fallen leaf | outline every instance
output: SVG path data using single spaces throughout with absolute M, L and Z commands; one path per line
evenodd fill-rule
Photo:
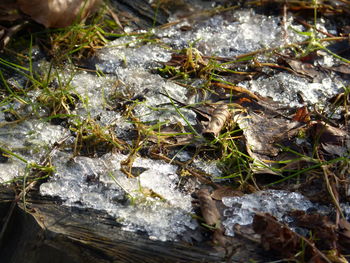
M 309 63 L 305 63 L 294 59 L 285 59 L 286 63 L 292 68 L 295 73 L 303 75 L 309 77 L 315 82 L 320 82 L 326 77 L 325 69 L 322 71 L 320 68 L 316 67 Z
M 310 115 L 306 106 L 302 106 L 304 107 L 299 108 L 295 114 L 292 119 L 294 120 L 292 121 L 297 121 L 299 122 L 306 123 L 310 122 L 311 118 L 310 120 Z
M 322 143 L 321 146 L 324 151 L 329 154 L 334 156 L 341 157 L 346 155 L 348 151 L 348 148 L 344 146 L 337 145 L 326 143 Z
M 70 25 L 79 18 L 81 20 L 85 18 L 95 10 L 97 6 L 101 3 L 101 0 L 30 0 L 32 1 L 24 0 L 18 0 L 17 2 L 19 7 L 22 12 L 30 16 L 32 19 L 48 28 L 54 28 L 65 27 Z
M 244 195 L 243 192 L 236 190 L 229 186 L 222 186 L 215 190 L 211 193 L 211 197 L 216 200 L 222 200 L 223 197 L 242 196 Z
M 337 238 L 336 231 L 336 227 L 334 223 L 330 221 L 330 220 L 327 216 L 318 214 L 308 214 L 302 211 L 297 211 L 289 213 L 295 219 L 295 223 L 297 226 L 312 230 L 313 235 L 312 236 L 315 243 L 318 248 L 322 250 L 331 250 L 336 249 L 336 244 Z
M 207 126 L 203 131 L 202 133 L 204 137 L 209 138 L 216 138 L 228 120 L 230 118 L 231 114 L 226 104 L 216 104 L 215 106 L 214 104 L 214 109 L 211 114 L 211 116 L 209 122 Z
M 344 219 L 340 219 L 339 221 L 338 228 L 338 232 L 337 230 L 339 237 L 338 235 L 339 240 L 338 240 L 341 249 L 344 254 L 349 254 L 350 252 L 350 223 Z
M 345 74 L 350 74 L 350 68 L 348 64 L 342 64 L 328 68 L 329 69 L 333 71 Z
M 303 263 L 305 259 L 308 263 L 322 263 L 326 262 L 331 263 L 331 261 L 314 245 L 313 241 L 307 239 L 301 236 L 294 232 L 287 226 L 282 223 L 278 222 L 276 218 L 271 215 L 267 213 L 256 213 L 253 220 L 253 228 L 255 232 L 261 235 L 261 244 L 265 250 L 278 252 L 282 256 L 285 258 L 290 258 L 295 259 L 298 253 L 302 250 L 304 251 Z
M 261 235 L 261 245 L 268 251 L 273 250 L 278 252 L 282 255 L 287 258 L 293 257 L 301 248 L 301 240 L 297 237 L 293 231 L 292 231 L 286 226 L 279 223 L 276 218 L 269 214 L 258 213 L 254 216 L 253 223 L 253 228 L 255 232 Z
M 310 123 L 309 134 L 316 140 L 320 143 L 327 144 L 341 145 L 340 146 L 346 145 L 346 141 L 347 141 L 349 136 L 347 132 L 347 131 L 341 129 L 336 127 L 333 127 L 329 125 L 324 122 L 319 121 L 315 121 Z
M 210 194 L 208 189 L 203 188 L 203 189 L 198 190 L 197 194 L 199 201 L 202 214 L 203 217 L 207 225 L 217 227 L 218 224 L 220 224 L 220 219 L 221 217 L 214 200 L 210 197 Z
M 230 243 L 228 239 L 224 234 L 224 228 L 221 223 L 221 216 L 219 211 L 214 200 L 211 197 L 208 189 L 203 188 L 199 190 L 198 189 L 197 194 L 199 201 L 202 215 L 204 219 L 206 224 L 212 229 L 213 233 L 213 235 L 212 240 L 215 245 L 218 245 L 226 249 L 227 249 L 227 247 Z

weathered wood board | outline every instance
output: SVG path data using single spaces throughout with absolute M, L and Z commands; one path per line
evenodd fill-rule
M 23 202 L 18 202 L 9 220 L 9 224 L 5 230 L 6 235 L 2 236 L 0 252 L 5 262 L 18 263 L 22 262 L 33 263 L 48 262 L 72 262 L 76 263 L 109 262 L 215 262 L 225 262 L 228 258 L 225 250 L 215 246 L 209 241 L 190 244 L 186 242 L 166 242 L 151 240 L 144 233 L 130 232 L 122 230 L 121 226 L 112 218 L 105 214 L 95 210 L 74 208 L 65 206 L 57 199 L 42 197 L 31 191 L 27 196 L 25 213 Z M 258 245 L 241 237 L 232 238 L 234 246 L 230 262 L 246 262 L 252 259 L 263 263 L 264 254 Z M 10 189 L 2 187 L 0 191 L 0 219 L 2 223 L 7 219 L 7 215 L 11 204 L 10 200 L 15 198 Z

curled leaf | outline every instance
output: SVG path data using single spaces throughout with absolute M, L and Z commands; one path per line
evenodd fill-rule
M 231 115 L 227 105 L 225 104 L 218 104 L 215 108 L 211 115 L 211 117 L 207 127 L 204 129 L 203 134 L 204 137 L 209 137 L 209 138 L 213 137 L 217 137 Z

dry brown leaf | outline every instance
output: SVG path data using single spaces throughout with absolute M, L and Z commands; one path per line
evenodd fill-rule
M 215 245 L 218 245 L 226 249 L 230 242 L 224 234 L 224 229 L 221 223 L 221 216 L 219 211 L 214 200 L 211 197 L 208 189 L 203 188 L 199 190 L 198 190 L 197 194 L 199 201 L 202 215 L 204 219 L 206 224 L 211 227 L 213 231 L 213 235 L 212 240 Z
M 311 120 L 309 112 L 306 106 L 302 106 L 304 107 L 299 108 L 296 112 L 292 119 L 294 121 L 302 122 L 303 123 L 307 123 Z
M 350 74 L 350 68 L 348 64 L 339 64 L 341 65 L 334 66 L 330 68 L 328 68 L 328 69 L 338 72 L 345 74 Z
M 335 231 L 336 229 L 335 224 L 331 222 L 329 218 L 326 216 L 318 214 L 307 214 L 302 211 L 295 211 L 290 214 L 295 218 L 297 226 L 305 228 L 312 230 L 313 235 L 316 245 L 319 249 L 326 250 L 331 250 L 336 248 L 336 244 L 337 236 Z
M 333 156 L 342 157 L 340 156 L 345 156 L 348 150 L 349 149 L 345 146 L 336 145 L 327 143 L 322 143 L 321 146 L 324 151 L 329 154 Z
M 243 192 L 236 190 L 229 186 L 222 186 L 224 187 L 220 187 L 212 192 L 211 195 L 212 198 L 216 200 L 222 200 L 223 197 L 241 196 L 245 195 L 243 193 Z
M 21 11 L 26 14 L 30 16 L 32 19 L 48 28 L 54 28 L 65 27 L 71 25 L 77 18 L 83 19 L 93 12 L 96 8 L 101 2 L 101 0 L 30 0 L 32 1 L 24 0 L 17 0 L 18 5 Z
M 215 108 L 211 114 L 211 117 L 209 122 L 207 126 L 203 131 L 203 136 L 207 138 L 215 138 L 217 137 L 231 115 L 227 105 L 225 104 L 218 104 L 213 106 L 215 107 Z
M 326 216 L 318 214 L 307 214 L 302 211 L 295 211 L 290 214 L 296 219 L 296 225 L 307 229 L 312 230 L 313 235 L 312 236 L 318 249 L 323 249 L 321 250 L 327 251 L 327 257 L 333 262 L 342 263 L 347 262 L 343 255 L 340 253 L 348 254 L 350 250 L 350 223 L 344 219 L 340 219 L 338 225 L 338 230 L 334 223 Z
M 267 250 L 272 250 L 277 252 L 285 258 L 294 258 L 301 250 L 303 245 L 303 241 L 307 245 L 305 249 L 305 259 L 310 263 L 322 263 L 326 262 L 330 263 L 331 261 L 315 246 L 313 242 L 301 236 L 289 229 L 289 227 L 277 221 L 277 219 L 271 215 L 267 213 L 257 213 L 254 217 L 253 224 L 253 228 L 255 232 L 261 235 L 261 243 L 263 247 Z
M 301 247 L 301 240 L 296 236 L 294 232 L 289 229 L 288 227 L 281 224 L 274 217 L 269 214 L 262 214 L 258 213 L 254 216 L 253 227 L 255 232 L 261 235 L 261 243 L 265 250 L 272 250 L 277 251 L 285 257 L 293 257 Z
M 297 60 L 287 59 L 286 61 L 293 70 L 297 73 L 306 76 L 310 77 L 315 82 L 319 82 L 326 77 L 325 73 L 323 72 L 318 68 L 309 63 L 305 63 Z
M 220 214 L 216 206 L 215 202 L 210 196 L 208 189 L 200 189 L 197 193 L 200 204 L 202 215 L 207 225 L 216 227 L 220 222 L 220 218 L 221 218 Z
M 243 129 L 243 132 L 247 141 L 247 149 L 257 154 L 269 156 L 277 156 L 281 150 L 278 144 L 282 144 L 281 142 L 284 140 L 289 139 L 295 136 L 297 132 L 302 126 L 299 122 L 291 122 L 284 118 L 272 118 L 263 114 L 257 114 L 253 112 L 249 114 L 240 114 L 235 116 L 235 120 L 241 129 Z
M 320 144 L 323 151 L 326 155 L 324 156 L 327 160 L 341 156 L 346 156 L 350 143 L 350 137 L 347 131 L 339 128 L 335 127 L 329 125 L 324 122 L 318 121 L 314 121 L 309 124 L 308 133 L 314 140 L 316 144 Z
M 338 236 L 339 240 L 338 241 L 341 247 L 342 252 L 346 254 L 349 254 L 350 252 L 350 223 L 344 219 L 340 219 L 339 222 Z

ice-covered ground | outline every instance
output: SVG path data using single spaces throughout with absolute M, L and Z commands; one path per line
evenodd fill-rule
M 245 195 L 241 197 L 224 197 L 222 200 L 223 204 L 227 207 L 224 211 L 224 218 L 223 224 L 226 230 L 226 234 L 232 236 L 234 235 L 234 227 L 236 224 L 243 225 L 248 225 L 253 223 L 253 219 L 256 212 L 270 213 L 280 221 L 287 223 L 291 223 L 292 219 L 287 213 L 296 210 L 306 211 L 311 208 L 316 209 L 316 208 L 325 210 L 325 207 L 313 203 L 299 193 L 279 190 L 268 190 L 266 191 L 261 191 L 251 194 Z
M 232 58 L 238 55 L 269 47 L 277 47 L 304 39 L 293 31 L 288 32 L 288 37 L 284 39 L 284 33 L 280 24 L 280 18 L 260 15 L 251 10 L 234 11 L 229 19 L 219 14 L 197 23 L 186 21 L 166 29 L 156 29 L 152 31 L 159 44 L 152 42 L 142 43 L 135 37 L 130 36 L 120 38 L 112 42 L 98 54 L 96 68 L 105 74 L 101 78 L 86 72 L 76 73 L 71 83 L 74 91 L 82 98 L 72 113 L 78 119 L 94 118 L 103 126 L 114 124 L 116 128 L 116 134 L 127 140 L 132 125 L 116 112 L 106 110 L 107 99 L 118 93 L 127 97 L 140 95 L 144 98 L 135 108 L 135 113 L 141 121 L 153 123 L 164 122 L 186 124 L 184 118 L 180 116 L 169 102 L 168 98 L 158 93 L 165 90 L 172 97 L 180 101 L 188 102 L 187 89 L 163 78 L 151 71 L 160 62 L 167 62 L 171 57 L 171 49 L 178 50 L 192 45 L 205 55 Z M 70 158 L 73 152 L 61 150 L 53 157 L 53 164 L 56 168 L 56 173 L 39 188 L 42 195 L 56 196 L 62 199 L 65 205 L 92 208 L 104 211 L 113 216 L 129 231 L 145 231 L 151 238 L 161 240 L 175 240 L 186 228 L 194 229 L 196 225 L 192 218 L 191 197 L 178 189 L 179 176 L 176 174 L 177 166 L 158 161 L 136 157 L 133 166 L 142 170 L 140 177 L 128 179 L 120 170 L 120 162 L 128 157 L 121 154 L 109 153 L 97 158 L 81 157 Z M 30 161 L 38 161 L 55 142 L 67 135 L 69 131 L 65 128 L 48 124 L 43 121 L 27 120 L 21 123 L 0 126 L 0 144 Z M 341 85 L 325 79 L 320 83 L 308 83 L 303 79 L 283 72 L 270 77 L 263 77 L 240 84 L 256 92 L 287 104 L 298 105 L 297 94 L 302 93 L 305 102 L 316 103 L 337 93 Z M 233 224 L 250 222 L 251 210 L 260 207 L 267 207 L 278 212 L 278 207 L 287 205 L 292 209 L 307 209 L 311 203 L 298 194 L 279 193 L 279 203 L 274 203 L 276 193 L 270 192 L 271 199 L 263 194 L 257 194 L 257 198 L 267 198 L 264 202 L 247 196 L 240 210 L 241 216 L 233 205 L 234 199 L 224 199 L 224 203 L 229 207 L 226 211 L 227 218 L 224 223 L 229 234 Z M 0 183 L 7 182 L 20 175 L 24 175 L 25 164 L 15 158 L 11 158 L 8 162 L 0 163 Z M 214 176 L 220 176 L 220 171 L 215 164 L 204 163 L 198 159 L 193 162 L 195 167 L 203 169 Z M 188 123 L 195 123 L 195 116 L 192 111 L 181 109 Z M 190 31 L 181 31 L 182 26 L 190 26 Z M 5 122 L 3 112 L 0 112 L 1 122 Z M 180 157 L 186 159 L 186 152 Z M 292 194 L 294 201 L 289 203 Z
M 223 224 L 225 228 L 225 234 L 229 236 L 235 236 L 235 225 L 249 225 L 253 223 L 254 215 L 257 213 L 268 213 L 275 217 L 279 221 L 288 224 L 293 224 L 293 219 L 289 214 L 289 213 L 297 210 L 306 212 L 306 213 L 314 211 L 325 215 L 330 214 L 333 209 L 327 206 L 312 202 L 301 194 L 300 193 L 281 190 L 266 190 L 264 191 L 260 191 L 240 197 L 225 197 L 221 200 L 225 206 Z M 348 203 L 343 203 L 340 205 L 346 219 L 350 220 L 350 207 Z
M 127 178 L 120 170 L 120 162 L 128 157 L 121 154 L 107 154 L 100 158 L 77 157 L 69 161 L 69 154 L 60 153 L 55 159 L 54 164 L 57 170 L 55 176 L 47 183 L 41 184 L 40 191 L 42 195 L 58 196 L 65 201 L 65 205 L 91 208 L 104 211 L 116 218 L 117 221 L 123 225 L 124 229 L 132 231 L 145 231 L 151 238 L 161 240 L 175 240 L 179 234 L 188 228 L 193 229 L 198 225 L 191 217 L 191 197 L 180 192 L 177 186 L 180 177 L 176 174 L 177 167 L 160 161 L 141 158 L 136 158 L 133 167 L 141 169 L 141 174 L 135 178 Z

